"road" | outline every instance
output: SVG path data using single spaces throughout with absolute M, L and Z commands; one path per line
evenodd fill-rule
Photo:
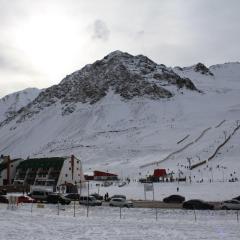
M 132 200 L 134 207 L 139 208 L 153 208 L 170 209 L 180 209 L 182 208 L 182 204 L 176 203 L 165 203 L 161 201 L 157 201 L 143 200 Z M 221 209 L 220 208 L 220 202 L 209 202 L 209 203 L 214 205 L 214 209 L 217 210 Z M 103 202 L 103 206 L 108 206 L 109 204 L 109 202 Z

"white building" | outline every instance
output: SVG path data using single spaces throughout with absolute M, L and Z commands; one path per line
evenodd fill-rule
M 11 160 L 10 157 L 11 156 L 1 156 L 0 159 L 0 186 L 6 185 L 10 185 L 13 183 L 16 173 L 17 166 L 24 160 L 20 158 L 19 159 L 15 159 Z
M 69 188 L 76 186 L 80 186 L 80 183 L 84 183 L 84 178 L 81 161 L 72 155 L 73 156 L 63 157 L 39 158 L 34 158 L 23 161 L 17 166 L 16 174 L 14 179 L 14 183 L 21 183 L 27 185 L 31 185 L 41 187 L 48 187 L 52 186 L 54 188 L 58 188 L 62 186 Z

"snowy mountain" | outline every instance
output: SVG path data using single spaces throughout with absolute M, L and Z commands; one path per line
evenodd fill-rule
M 9 118 L 17 114 L 18 111 L 23 107 L 24 107 L 31 102 L 38 96 L 41 91 L 42 90 L 40 90 L 36 88 L 29 88 L 22 91 L 16 92 L 12 94 L 10 94 L 0 99 L 0 122 L 4 121 L 7 118 Z
M 85 170 L 96 169 L 114 171 L 124 176 L 131 174 L 144 176 L 157 167 L 163 167 L 175 172 L 188 172 L 187 168 L 188 164 L 194 165 L 206 160 L 206 162 L 193 170 L 191 174 L 201 177 L 208 177 L 211 169 L 215 169 L 215 176 L 221 179 L 223 170 L 226 176 L 240 175 L 238 157 L 240 153 L 239 146 L 240 129 L 235 131 L 239 124 L 240 116 L 240 63 L 231 63 L 215 65 L 208 68 L 200 63 L 194 66 L 182 68 L 178 67 L 170 68 L 162 64 L 158 65 L 143 55 L 133 56 L 127 53 L 116 51 L 97 61 L 67 76 L 58 84 L 44 90 L 34 99 L 14 114 L 3 117 L 0 126 L 0 154 L 9 154 L 13 157 L 42 156 L 60 156 L 70 154 L 75 154 L 81 159 Z M 216 152 L 217 148 L 228 138 L 230 139 Z

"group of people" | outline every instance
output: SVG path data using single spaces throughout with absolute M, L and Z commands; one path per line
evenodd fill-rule
M 104 201 L 106 201 L 110 198 L 109 197 L 108 191 L 104 196 Z

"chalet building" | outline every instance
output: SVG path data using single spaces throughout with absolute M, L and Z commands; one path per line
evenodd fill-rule
M 1 156 L 0 161 L 0 186 L 7 185 L 24 186 L 28 186 L 46 188 L 52 189 L 61 188 L 70 189 L 78 186 L 84 184 L 85 179 L 84 178 L 81 161 L 72 155 L 67 157 L 36 158 L 26 159 L 28 160 L 20 159 L 15 159 L 11 160 L 9 156 Z
M 168 177 L 166 170 L 167 169 L 154 169 L 153 178 L 154 181 L 164 181 L 164 179 Z
M 14 181 L 15 176 L 17 168 L 17 167 L 24 159 L 19 158 L 17 159 L 10 159 L 10 156 L 5 156 L 1 155 L 0 158 L 0 186 L 7 185 L 11 185 Z
M 94 172 L 93 177 L 93 179 L 97 181 L 105 181 L 110 180 L 115 181 L 113 180 L 118 180 L 118 175 L 112 173 L 99 171 L 94 171 L 93 174 Z

